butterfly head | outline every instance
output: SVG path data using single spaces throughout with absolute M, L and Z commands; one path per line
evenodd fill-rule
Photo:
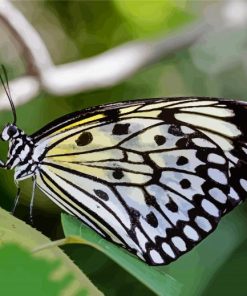
M 20 134 L 20 130 L 14 125 L 16 124 L 7 124 L 4 128 L 1 134 L 1 139 L 4 141 L 10 141 L 19 136 Z

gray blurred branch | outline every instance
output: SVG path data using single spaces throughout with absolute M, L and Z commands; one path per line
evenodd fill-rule
M 73 94 L 83 91 L 85 91 L 112 86 L 128 78 L 138 71 L 163 59 L 169 55 L 174 54 L 184 48 L 189 47 L 200 39 L 212 30 L 212 20 L 208 21 L 207 16 L 203 21 L 195 23 L 180 31 L 169 36 L 143 41 L 133 41 L 114 48 L 94 57 L 83 60 L 56 66 L 52 62 L 50 55 L 44 43 L 38 33 L 20 12 L 7 0 L 0 1 L 0 20 L 10 31 L 22 50 L 22 54 L 27 66 L 27 76 L 10 82 L 11 91 L 16 104 L 19 105 L 33 98 L 42 90 L 57 96 Z M 217 23 L 225 23 L 229 22 L 229 16 L 216 14 Z M 2 98 L 5 96 L 0 94 L 0 108 L 8 108 L 8 102 Z
M 29 74 L 37 75 L 42 72 L 43 69 L 50 67 L 53 65 L 51 58 L 47 49 L 43 41 L 38 33 L 27 20 L 18 9 L 16 9 L 9 1 L 3 0 L 0 3 L 0 19 L 3 24 L 7 27 L 14 37 L 21 49 L 21 52 L 27 65 L 28 70 Z
M 136 41 L 130 42 L 107 51 L 97 56 L 87 59 L 49 68 L 42 76 L 43 87 L 50 93 L 57 95 L 72 94 L 76 92 L 112 86 L 126 79 L 143 68 L 159 61 L 169 55 L 175 53 L 183 48 L 187 47 L 193 43 L 205 33 L 207 25 L 202 24 L 198 24 L 195 26 L 191 26 L 184 31 L 170 37 L 163 38 L 144 41 Z

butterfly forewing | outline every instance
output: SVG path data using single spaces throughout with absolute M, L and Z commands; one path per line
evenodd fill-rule
M 36 177 L 38 186 L 66 211 L 78 217 L 104 237 L 121 245 L 137 255 L 151 265 L 166 264 L 188 251 L 217 227 L 220 217 L 245 198 L 247 188 L 246 151 L 246 128 L 243 120 L 247 113 L 245 104 L 232 101 L 204 98 L 179 98 L 177 99 L 158 99 L 128 102 L 103 106 L 96 109 L 78 112 L 57 120 L 33 135 L 39 157 L 39 170 Z

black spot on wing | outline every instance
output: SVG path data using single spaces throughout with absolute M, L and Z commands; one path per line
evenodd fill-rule
M 118 109 L 108 109 L 110 110 L 105 110 L 104 113 L 105 117 L 103 118 L 102 119 L 103 122 L 117 122 L 119 120 L 120 110 Z
M 123 179 L 124 174 L 123 176 L 123 173 L 121 169 L 117 169 L 112 173 L 114 174 L 112 174 L 115 179 L 120 180 L 122 177 Z
M 107 193 L 103 191 L 98 189 L 98 190 L 95 189 L 94 191 L 97 196 L 103 200 L 108 201 L 109 199 L 109 197 Z
M 85 146 L 92 142 L 93 138 L 92 134 L 89 132 L 83 132 L 75 141 L 78 146 Z
M 146 217 L 146 221 L 152 226 L 156 228 L 158 225 L 158 221 L 154 213 L 152 212 L 150 212 Z
M 112 132 L 113 135 L 125 135 L 129 133 L 129 128 L 130 124 L 128 123 L 122 124 L 118 123 L 114 125 Z
M 146 204 L 149 206 L 155 206 L 156 204 L 156 200 L 155 196 L 147 194 L 146 193 L 145 198 Z
M 174 124 L 170 125 L 169 130 L 168 128 L 168 133 L 169 133 L 175 136 L 184 136 L 184 134 L 181 130 L 180 126 L 178 125 L 172 125 Z
M 183 189 L 187 189 L 190 188 L 191 184 L 189 180 L 185 179 L 184 179 L 180 181 L 180 184 Z
M 174 212 L 178 212 L 178 208 L 177 204 L 173 201 L 170 201 L 170 202 L 166 204 L 166 206 L 170 211 Z
M 154 138 L 155 141 L 158 146 L 160 146 L 164 144 L 165 144 L 166 140 L 166 138 L 164 136 L 160 135 L 155 135 Z
M 161 112 L 158 116 L 158 118 L 165 121 L 166 122 L 175 122 L 176 120 L 174 116 L 174 115 L 176 111 L 176 109 L 169 109 L 163 108 Z
M 129 211 L 130 217 L 133 225 L 138 225 L 139 223 L 140 216 L 140 212 L 137 210 L 131 207 L 130 206 Z
M 180 166 L 184 165 L 188 163 L 188 159 L 186 157 L 182 156 L 180 156 L 177 160 L 176 164 L 179 166 Z

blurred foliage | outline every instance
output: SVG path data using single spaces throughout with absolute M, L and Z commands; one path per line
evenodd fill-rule
M 141 3 L 138 1 L 124 1 L 116 0 L 112 3 L 114 3 L 121 15 L 123 15 L 127 22 L 132 28 L 132 34 L 136 37 L 146 37 L 151 35 L 149 34 L 156 34 L 160 32 L 170 31 L 170 30 L 188 22 L 192 17 L 188 11 L 185 12 L 184 8 L 186 3 L 186 0 L 175 1 L 171 0 L 163 1 L 142 1 Z
M 229 30 L 223 28 L 216 33 L 212 30 L 211 34 L 190 48 L 180 51 L 160 62 L 147 68 L 120 84 L 110 88 L 97 90 L 68 97 L 52 97 L 44 93 L 30 102 L 17 108 L 18 125 L 30 134 L 48 122 L 64 114 L 90 106 L 110 102 L 134 98 L 196 95 L 246 99 L 246 54 L 247 46 L 245 30 Z M 46 44 L 55 62 L 59 64 L 93 56 L 122 43 L 139 38 L 150 38 L 172 33 L 175 29 L 183 28 L 192 21 L 201 19 L 205 9 L 211 5 L 213 1 L 113 1 L 83 1 L 79 2 L 69 1 L 54 1 L 14 2 L 27 18 L 40 33 Z M 246 266 L 246 240 L 247 236 L 246 205 L 242 205 L 225 217 L 215 232 L 191 252 L 177 261 L 162 269 L 183 284 L 183 295 L 232 295 L 241 296 L 247 294 L 245 282 Z M 108 295 L 152 295 L 151 291 L 135 278 L 105 256 L 92 248 L 79 245 L 64 246 L 66 252 L 101 291 Z M 60 210 L 45 196 L 37 190 L 34 211 L 34 226 L 54 240 L 63 237 L 60 221 Z M 18 50 L 13 44 L 11 40 L 1 27 L 0 58 L 5 63 L 11 78 L 18 77 L 24 73 L 24 63 Z M 1 206 L 10 211 L 16 192 L 12 172 L 0 171 Z M 17 216 L 29 222 L 29 204 L 31 192 L 31 180 L 23 182 L 21 200 L 16 212 Z M 0 122 L 2 126 L 12 119 L 10 112 L 1 112 Z M 2 143 L 0 147 L 1 160 L 6 158 L 6 146 Z

